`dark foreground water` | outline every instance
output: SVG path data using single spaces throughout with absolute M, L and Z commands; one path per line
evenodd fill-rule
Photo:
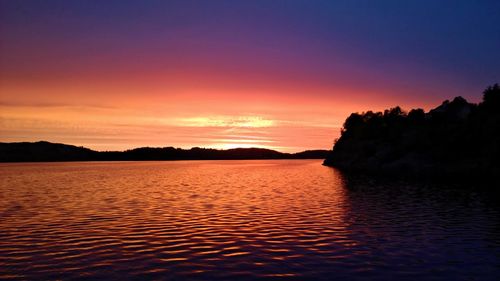
M 451 189 L 443 185 L 379 184 L 364 180 L 346 180 L 339 171 L 323 166 L 319 160 L 269 160 L 263 161 L 208 161 L 0 164 L 0 279 L 111 279 L 224 280 L 282 279 L 339 280 L 375 279 L 500 280 L 500 213 L 495 200 L 486 194 L 465 190 Z

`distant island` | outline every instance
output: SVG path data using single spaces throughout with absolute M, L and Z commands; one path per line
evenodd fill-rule
M 447 100 L 437 107 L 427 112 L 421 109 L 413 109 L 407 113 L 398 106 L 381 112 L 352 113 L 346 120 L 341 131 L 341 136 L 335 143 L 333 149 L 324 162 L 324 165 L 336 167 L 342 170 L 394 177 L 398 176 L 466 179 L 498 179 L 500 172 L 500 86 L 496 84 L 484 90 L 482 103 L 476 104 L 470 103 L 461 97 L 456 97 L 451 102 Z
M 329 151 L 325 150 L 309 150 L 297 153 L 284 153 L 269 149 L 255 148 L 239 148 L 223 150 L 196 147 L 189 149 L 185 149 L 170 147 L 157 148 L 147 147 L 138 148 L 124 151 L 95 151 L 87 148 L 64 144 L 41 141 L 37 142 L 0 143 L 0 162 L 43 162 L 66 161 L 136 161 L 159 160 L 228 160 L 251 159 L 324 159 Z

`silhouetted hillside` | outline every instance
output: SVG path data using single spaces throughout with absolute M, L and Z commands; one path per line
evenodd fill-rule
M 46 140 L 34 143 L 25 142 L 15 143 L 0 143 L 0 162 L 29 162 L 52 161 L 86 161 L 96 159 L 99 153 L 87 148 L 70 145 L 46 142 Z
M 340 137 L 324 162 L 325 165 L 337 167 L 346 170 L 394 176 L 401 175 L 409 176 L 458 178 L 477 177 L 489 178 L 500 175 L 500 87 L 496 84 L 484 90 L 483 101 L 479 104 L 468 103 L 463 97 L 457 97 L 451 101 L 446 101 L 436 108 L 426 113 L 421 109 L 413 109 L 408 114 L 399 107 L 392 108 L 383 112 L 375 112 L 369 111 L 361 114 L 353 113 L 346 119 Z
M 143 147 L 121 152 L 100 152 L 91 150 L 87 148 L 41 141 L 32 143 L 27 142 L 15 143 L 0 143 L 0 162 L 31 162 L 54 161 L 120 161 L 143 160 L 216 160 L 249 159 L 324 159 L 329 151 L 321 150 L 306 151 L 294 154 L 284 153 L 268 149 L 254 148 L 239 148 L 226 150 L 222 150 L 202 148 L 192 148 L 188 150 L 170 147 L 158 148 Z

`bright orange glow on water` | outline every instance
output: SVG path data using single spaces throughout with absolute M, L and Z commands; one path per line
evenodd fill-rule
M 193 161 L 125 163 L 84 163 L 37 165 L 24 164 L 1 167 L 2 182 L 0 192 L 11 194 L 0 201 L 4 220 L 0 225 L 4 232 L 0 247 L 3 251 L 29 254 L 32 263 L 43 260 L 45 264 L 57 262 L 61 267 L 72 266 L 78 271 L 86 270 L 80 265 L 73 265 L 78 260 L 98 256 L 96 268 L 105 267 L 112 259 L 116 266 L 145 257 L 150 261 L 136 263 L 134 268 L 143 263 L 142 270 L 159 274 L 180 270 L 184 274 L 200 274 L 214 270 L 210 265 L 244 270 L 243 264 L 258 263 L 268 265 L 299 259 L 309 252 L 316 252 L 328 244 L 347 245 L 350 240 L 345 219 L 347 207 L 341 176 L 331 169 L 318 165 L 318 161 Z M 286 269 L 278 267 L 261 272 L 265 274 L 289 275 Z M 299 187 L 301 181 L 314 184 L 314 191 Z M 300 177 L 283 177 L 289 172 L 297 171 L 303 170 Z M 23 232 L 23 236 L 10 241 L 9 233 Z M 21 247 L 29 241 L 37 245 L 36 250 Z M 56 250 L 50 241 L 58 241 Z M 4 260 L 1 268 L 6 268 L 8 261 Z M 182 267 L 183 262 L 191 266 Z
M 74 279 L 83 276 L 89 279 L 105 279 L 135 276 L 140 279 L 173 279 L 222 280 L 276 278 L 294 278 L 315 280 L 334 275 L 345 280 L 363 276 L 395 276 L 401 279 L 410 276 L 420 280 L 433 275 L 443 264 L 467 277 L 478 277 L 478 271 L 466 265 L 479 261 L 487 273 L 498 269 L 495 256 L 498 251 L 497 209 L 485 206 L 477 194 L 459 193 L 443 188 L 404 184 L 388 186 L 358 179 L 347 179 L 338 171 L 321 165 L 320 160 L 251 160 L 245 161 L 102 162 L 72 163 L 0 164 L 0 279 L 19 277 L 32 280 Z

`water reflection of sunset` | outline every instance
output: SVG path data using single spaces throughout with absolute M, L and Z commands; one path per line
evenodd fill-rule
M 403 279 L 407 276 L 425 277 L 435 272 L 421 268 L 439 269 L 446 264 L 472 277 L 479 273 L 472 268 L 463 266 L 482 258 L 482 268 L 498 269 L 496 259 L 498 240 L 496 221 L 498 210 L 484 204 L 479 195 L 423 184 L 380 184 L 360 178 L 348 179 L 337 170 L 322 166 L 320 160 L 232 160 L 219 161 L 29 163 L 0 165 L 0 190 L 10 196 L 0 199 L 2 237 L 0 244 L 4 257 L 0 262 L 0 274 L 21 274 L 28 279 L 73 279 L 84 274 L 91 279 L 108 279 L 112 276 L 140 276 L 144 279 L 183 278 L 207 280 L 261 279 L 265 277 L 292 276 L 302 279 L 317 280 L 333 274 L 347 280 L 370 273 L 397 275 Z M 464 259 L 462 264 L 452 263 L 457 255 Z M 462 241 L 477 241 L 470 244 Z

